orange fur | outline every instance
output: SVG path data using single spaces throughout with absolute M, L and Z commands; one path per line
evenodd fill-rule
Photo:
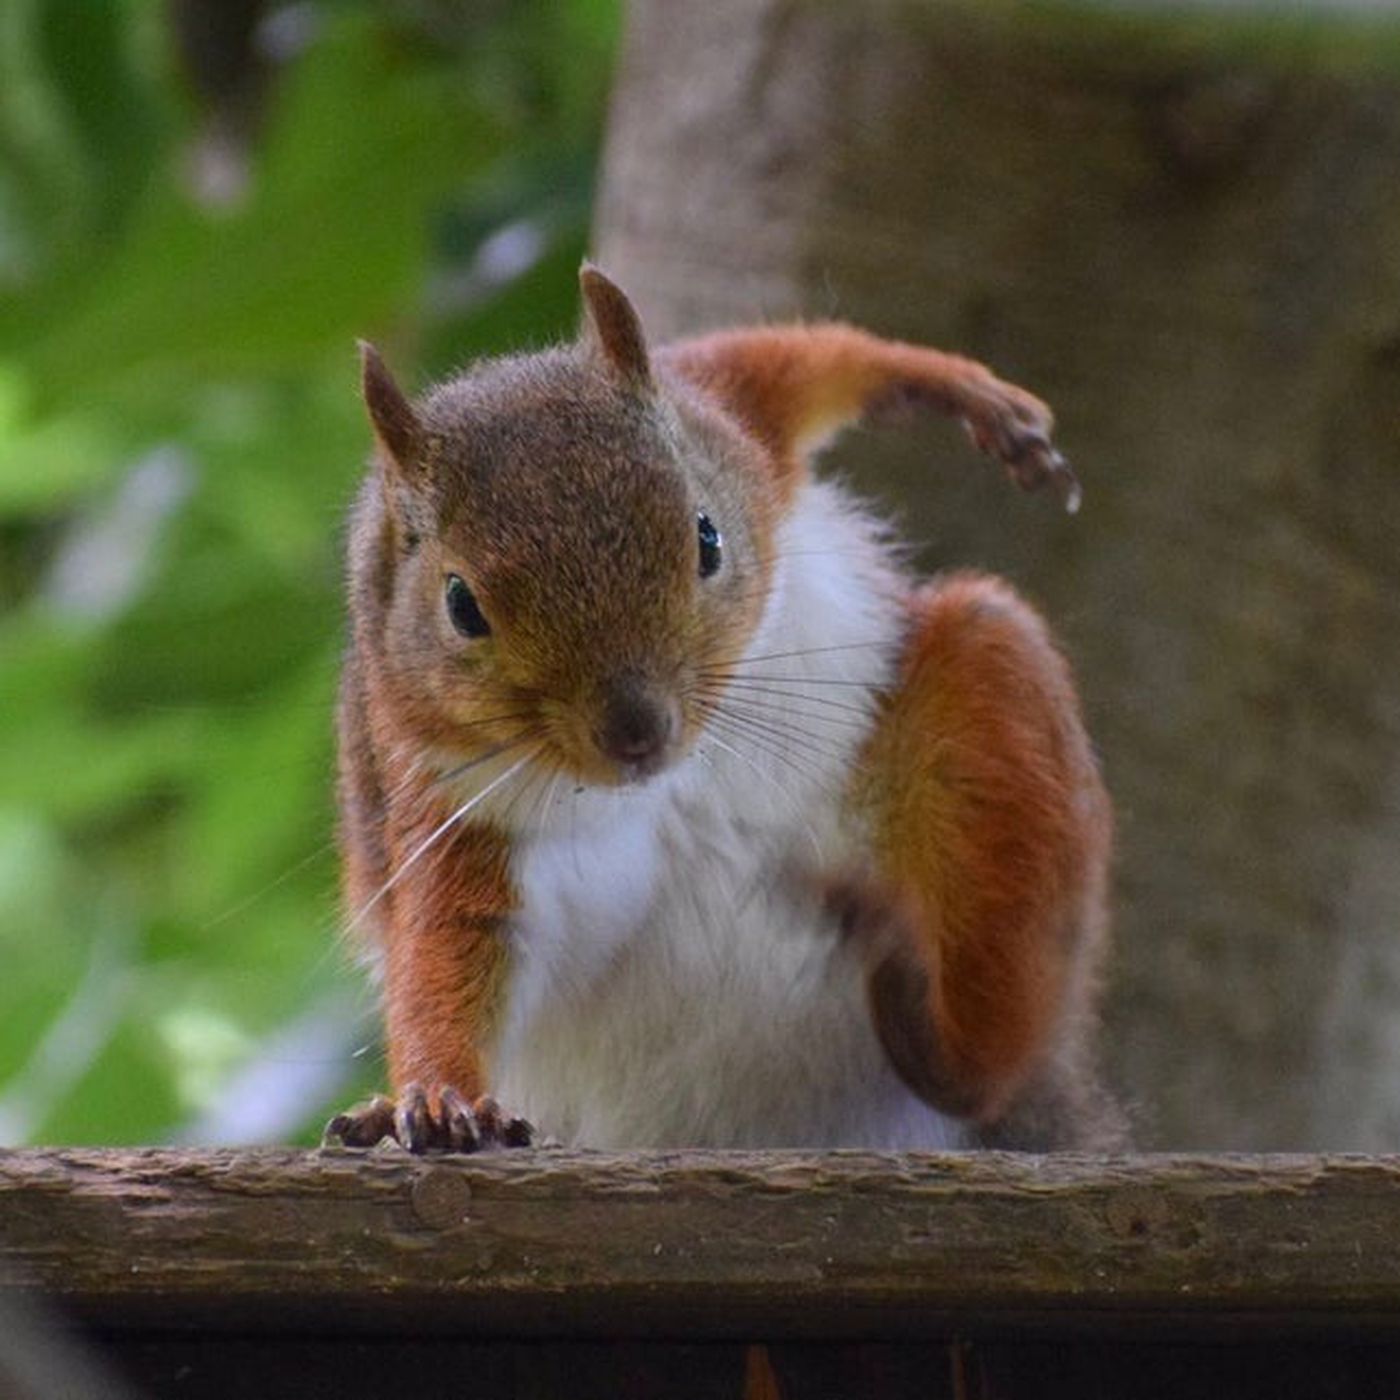
M 392 903 L 387 918 L 396 930 L 384 949 L 385 1010 L 390 1076 L 396 1093 L 417 1082 L 432 1096 L 449 1084 L 470 1098 L 485 1092 L 480 1049 L 491 1033 L 505 959 L 499 927 L 516 902 L 507 877 L 507 844 L 502 836 L 479 824 L 455 828 L 402 878 L 386 897 Z M 394 804 L 401 812 L 416 807 L 415 814 L 392 823 L 391 863 L 397 870 L 451 810 L 423 803 L 418 793 Z
M 1054 420 L 1047 406 L 1032 395 L 1000 380 L 979 362 L 928 348 L 886 340 L 847 325 L 835 323 L 723 331 L 665 348 L 657 360 L 719 401 L 769 450 L 775 483 L 784 504 L 789 504 L 806 475 L 805 456 L 845 424 L 908 400 L 965 421 L 979 446 L 990 451 L 1003 444 L 1010 425 L 1047 439 Z
M 365 394 L 379 445 L 378 465 L 357 506 L 350 551 L 355 640 L 341 692 L 341 803 L 346 895 L 353 915 L 372 900 L 383 957 L 388 1048 L 393 1086 L 479 1094 L 507 965 L 499 928 L 519 901 L 510 884 L 508 837 L 484 823 L 456 827 L 406 870 L 408 858 L 451 811 L 428 777 L 407 778 L 421 755 L 469 756 L 523 732 L 487 717 L 524 708 L 551 748 L 550 761 L 583 782 L 618 780 L 593 743 L 598 711 L 621 673 L 667 686 L 690 665 L 743 651 L 771 578 L 773 530 L 806 481 L 805 454 L 846 421 L 906 400 L 963 420 L 980 448 L 1000 456 L 1024 486 L 1073 476 L 1048 446 L 1051 416 L 1044 404 L 972 361 L 833 324 L 723 332 L 648 353 L 631 304 L 595 270 L 584 269 L 585 334 L 579 349 L 489 364 L 410 405 L 371 348 L 365 350 Z M 885 1045 L 917 1090 L 962 1112 L 993 1118 L 1042 1060 L 1061 1016 L 1074 962 L 1099 936 L 1094 910 L 1109 846 L 1107 810 L 1066 668 L 1035 613 L 1003 583 L 959 575 L 911 597 L 909 646 L 853 793 L 873 823 L 877 869 L 852 897 L 882 911 L 884 961 L 871 974 L 872 1008 Z M 692 608 L 694 516 L 676 479 L 653 471 L 673 421 L 652 411 L 658 396 L 710 461 L 726 463 L 705 485 L 746 529 L 731 531 L 726 547 L 740 570 Z M 454 635 L 441 610 L 444 573 L 465 577 L 502 637 L 470 643 Z M 601 602 L 568 580 L 601 547 L 623 585 Z
M 1107 800 L 1084 732 L 1068 670 L 1036 613 L 1005 583 L 992 578 L 963 573 L 920 590 L 911 601 L 914 628 L 897 685 L 870 745 L 862 794 L 874 821 L 878 869 L 904 907 L 911 909 L 927 980 L 927 1011 L 943 1061 L 940 1071 L 979 1117 L 994 1117 L 1043 1058 L 1063 1010 L 1069 973 L 1102 934 L 1098 903 L 1111 840 Z

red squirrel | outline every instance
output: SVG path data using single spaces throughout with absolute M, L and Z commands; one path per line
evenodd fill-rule
M 731 330 L 652 349 L 625 293 L 589 264 L 582 267 L 583 331 L 574 345 L 482 362 L 411 402 L 370 345 L 362 346 L 363 391 L 377 446 L 353 512 L 348 555 L 352 628 L 338 716 L 345 901 L 381 977 L 392 1093 L 333 1118 L 327 1138 L 360 1147 L 391 1136 L 412 1151 L 529 1144 L 533 1135 L 587 1147 L 1108 1147 L 1121 1140 L 1121 1120 L 1092 1063 L 1093 1002 L 1105 936 L 1111 812 L 1067 666 L 1039 615 L 1006 582 L 970 571 L 916 581 L 884 525 L 843 487 L 812 475 L 810 455 L 842 425 L 904 402 L 952 417 L 1026 489 L 1051 484 L 1073 509 L 1079 485 L 1051 443 L 1049 408 L 976 362 L 832 323 Z

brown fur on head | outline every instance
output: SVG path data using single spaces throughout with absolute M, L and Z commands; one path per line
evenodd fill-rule
M 538 736 L 547 757 L 578 781 L 609 785 L 646 777 L 675 761 L 692 744 L 706 712 L 696 673 L 738 657 L 758 622 L 772 564 L 775 506 L 758 445 L 682 383 L 654 375 L 637 315 L 619 288 L 585 264 L 583 333 L 573 346 L 481 363 L 410 404 L 372 347 L 364 347 L 364 394 L 378 443 L 376 477 L 362 501 L 351 558 L 361 643 L 374 653 L 383 713 L 394 717 L 396 736 L 444 768 L 523 735 Z M 454 576 L 469 590 L 490 633 L 465 636 L 449 615 L 446 593 Z M 705 513 L 723 537 L 719 569 L 701 577 L 698 514 Z

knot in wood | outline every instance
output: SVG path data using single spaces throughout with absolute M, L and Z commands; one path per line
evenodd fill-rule
M 417 1176 L 411 1187 L 411 1202 L 414 1213 L 423 1224 L 435 1230 L 446 1230 L 464 1223 L 468 1217 L 471 1197 L 470 1186 L 460 1173 L 445 1167 L 431 1167 Z
M 1161 1232 L 1171 1219 L 1171 1209 L 1159 1194 L 1143 1189 L 1132 1188 L 1113 1194 L 1105 1206 L 1105 1219 L 1111 1231 L 1120 1238 L 1132 1240 L 1149 1238 Z

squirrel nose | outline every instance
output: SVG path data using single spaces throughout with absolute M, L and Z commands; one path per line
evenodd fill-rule
M 619 687 L 606 699 L 596 738 L 600 749 L 614 761 L 645 771 L 654 771 L 672 739 L 676 725 L 673 707 L 665 701 L 647 692 L 638 685 L 629 683 Z

